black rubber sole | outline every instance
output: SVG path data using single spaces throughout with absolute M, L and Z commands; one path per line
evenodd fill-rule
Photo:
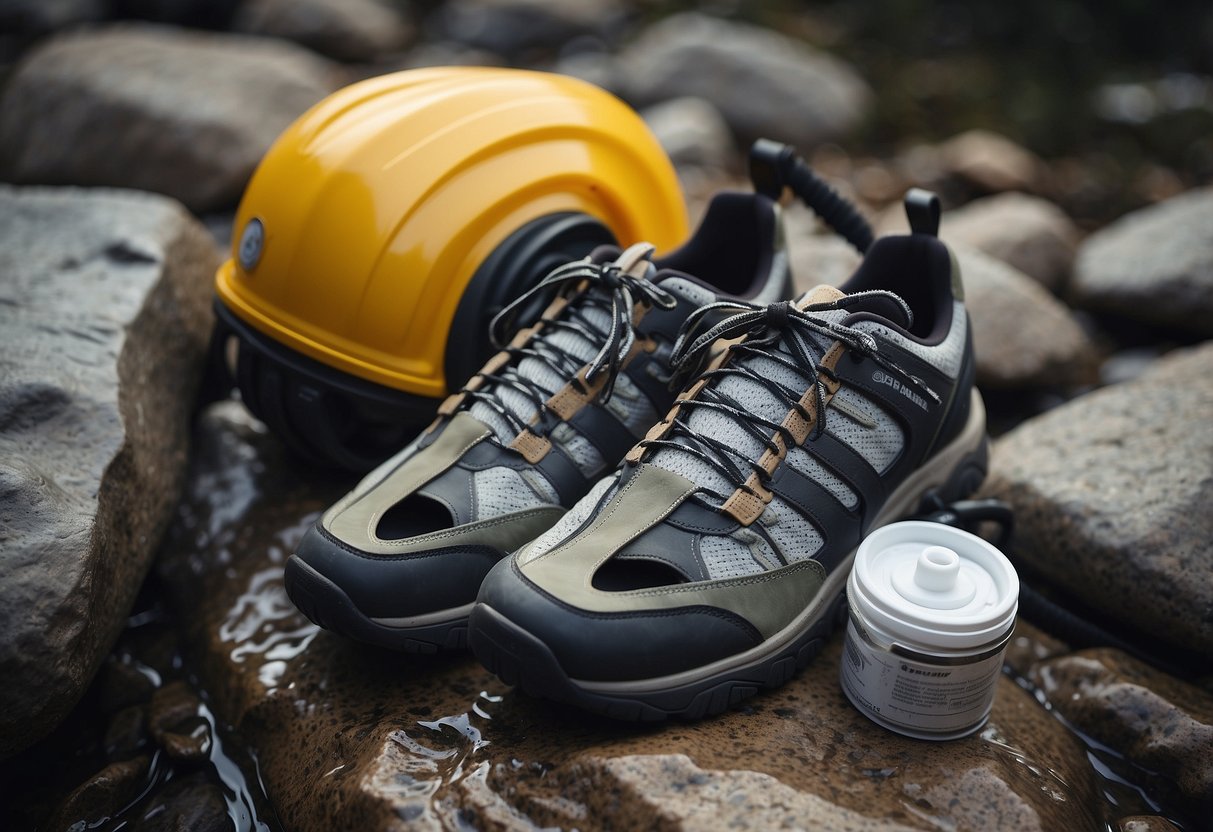
M 296 556 L 290 556 L 285 567 L 285 588 L 290 599 L 307 618 L 318 626 L 358 641 L 410 654 L 434 654 L 444 650 L 465 650 L 468 642 L 468 618 L 463 618 L 420 627 L 394 628 L 377 623 L 363 614 L 340 587 Z
M 567 676 L 556 658 L 542 641 L 485 604 L 477 604 L 470 615 L 471 650 L 487 669 L 508 684 L 534 695 L 578 706 L 586 710 L 624 721 L 656 722 L 672 717 L 695 720 L 718 714 L 765 689 L 774 689 L 785 684 L 817 656 L 833 631 L 846 617 L 846 600 L 844 592 L 833 601 L 822 616 L 795 639 L 773 654 L 694 682 L 655 691 L 636 691 L 621 695 L 609 695 L 585 689 Z

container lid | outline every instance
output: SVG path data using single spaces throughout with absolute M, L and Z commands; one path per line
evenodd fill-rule
M 921 649 L 964 649 L 981 647 L 1005 632 L 1014 621 L 1020 585 L 1012 563 L 994 546 L 973 534 L 942 524 L 920 521 L 907 521 L 887 525 L 869 534 L 859 546 L 850 580 L 851 603 L 859 614 L 894 640 Z

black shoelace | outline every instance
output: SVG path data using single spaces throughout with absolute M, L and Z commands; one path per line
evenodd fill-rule
M 826 399 L 828 391 L 823 379 L 838 381 L 832 370 L 819 363 L 824 356 L 810 335 L 817 334 L 842 342 L 850 349 L 869 358 L 938 402 L 940 398 L 927 384 L 879 354 L 876 338 L 865 332 L 830 321 L 816 313 L 849 308 L 871 295 L 885 295 L 904 307 L 904 301 L 888 291 L 863 292 L 801 309 L 787 301 L 766 306 L 727 301 L 706 305 L 692 313 L 682 327 L 673 352 L 672 363 L 683 377 L 702 365 L 717 339 L 745 339 L 728 347 L 732 354 L 726 364 L 699 377 L 708 381 L 695 397 L 684 401 L 663 438 L 641 441 L 647 453 L 655 449 L 670 449 L 692 454 L 722 474 L 733 486 L 752 491 L 747 485 L 748 474 L 735 462 L 737 450 L 714 437 L 696 431 L 689 426 L 690 414 L 699 407 L 725 415 L 773 453 L 781 453 L 774 436 L 778 435 L 789 450 L 797 443 L 787 427 L 750 411 L 745 404 L 718 390 L 720 378 L 739 376 L 761 385 L 808 422 L 812 416 L 800 400 L 804 391 L 813 388 L 817 415 L 808 439 L 817 439 L 826 429 Z M 782 365 L 805 383 L 795 390 L 752 369 L 744 359 L 757 355 Z M 729 311 L 736 312 L 700 334 L 694 333 L 704 318 Z M 771 477 L 756 459 L 745 460 L 765 489 Z M 729 497 L 702 486 L 701 490 L 723 500 Z
M 483 381 L 479 388 L 463 390 L 469 403 L 479 401 L 490 407 L 517 432 L 528 428 L 539 436 L 547 432 L 541 425 L 529 425 L 499 399 L 498 391 L 508 388 L 515 390 L 528 398 L 542 419 L 550 392 L 517 371 L 523 358 L 531 358 L 549 367 L 560 377 L 572 380 L 586 389 L 577 374 L 586 366 L 585 381 L 593 385 L 603 372 L 607 376 L 599 395 L 600 403 L 610 400 L 617 376 L 637 337 L 631 322 L 636 302 L 669 310 L 677 301 L 670 293 L 646 279 L 635 277 L 622 271 L 616 262 L 596 264 L 587 259 L 566 264 L 558 268 L 499 312 L 490 323 L 490 335 L 496 347 L 510 354 L 510 361 L 495 373 L 476 373 Z M 508 347 L 504 326 L 518 310 L 553 290 L 575 295 L 560 317 L 540 322 L 541 331 L 522 347 Z M 575 333 L 593 344 L 601 343 L 598 353 L 588 364 L 552 343 L 548 336 L 559 331 Z M 604 332 L 589 321 L 584 312 L 592 307 L 608 311 L 610 328 Z

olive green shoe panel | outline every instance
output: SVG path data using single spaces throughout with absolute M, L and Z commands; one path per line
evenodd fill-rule
M 366 489 L 356 490 L 326 511 L 320 521 L 322 526 L 335 537 L 363 551 L 374 553 L 393 554 L 408 550 L 401 547 L 434 537 L 430 535 L 398 541 L 382 541 L 374 532 L 384 513 L 397 503 L 455 465 L 471 447 L 492 434 L 486 425 L 466 413 L 457 413 L 445 426 L 434 442 L 406 458 L 395 469 Z M 558 516 L 563 514 L 563 509 L 557 509 Z M 445 539 L 447 543 L 462 542 Z M 469 529 L 481 524 L 463 527 Z M 530 539 L 525 537 L 518 545 Z
M 515 561 L 524 576 L 546 592 L 575 607 L 595 613 L 628 613 L 701 605 L 728 610 L 742 616 L 767 637 L 776 634 L 809 605 L 824 583 L 825 570 L 817 561 L 806 560 L 760 574 L 745 577 L 618 592 L 601 591 L 591 584 L 598 568 L 632 540 L 661 522 L 696 489 L 694 484 L 679 475 L 643 464 L 621 489 L 600 509 L 593 524 L 566 542 L 545 553 L 535 555 L 523 549 Z

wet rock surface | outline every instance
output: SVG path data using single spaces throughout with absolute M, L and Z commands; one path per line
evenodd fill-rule
M 1083 651 L 1050 659 L 1034 667 L 1031 675 L 1058 711 L 1078 730 L 1122 755 L 1129 762 L 1164 779 L 1163 789 L 1174 783 L 1185 801 L 1194 807 L 1213 804 L 1213 694 L 1188 684 L 1119 651 L 1109 648 Z
M 1207 337 L 1213 336 L 1213 207 L 1213 187 L 1195 190 L 1127 215 L 1089 237 L 1079 251 L 1072 287 L 1073 302 L 1093 311 L 1111 313 L 1134 320 L 1174 328 Z
M 318 630 L 294 610 L 282 588 L 281 565 L 309 523 L 349 485 L 302 471 L 233 403 L 213 407 L 201 422 L 193 483 L 157 569 L 183 613 L 187 642 L 196 651 L 216 709 L 241 731 L 256 752 L 261 776 L 286 828 L 304 830 L 349 826 L 392 829 L 403 819 L 416 828 L 620 827 L 698 828 L 724 817 L 764 829 L 805 812 L 819 829 L 956 826 L 1089 829 L 1096 824 L 1094 780 L 1075 738 L 1010 679 L 1001 679 L 993 719 L 980 734 L 960 742 L 932 744 L 899 737 L 879 729 L 848 704 L 837 683 L 842 639 L 838 639 L 793 683 L 714 720 L 649 727 L 615 723 L 514 693 L 465 655 L 413 658 L 364 647 Z
M 0 358 L 0 590 L 0 679 L 0 757 L 20 750 L 50 730 L 78 700 L 116 638 L 175 504 L 186 462 L 187 422 L 210 328 L 209 297 L 217 255 L 207 232 L 173 201 L 144 193 L 0 187 L 0 324 L 5 336 Z
M 621 51 L 619 65 L 622 87 L 629 99 L 644 104 L 687 95 L 711 100 L 743 142 L 762 136 L 807 146 L 815 142 L 842 136 L 856 127 L 871 105 L 872 92 L 858 74 L 841 60 L 770 30 L 685 12 L 668 18 L 650 27 Z
M 132 187 L 171 195 L 196 212 L 234 206 L 258 161 L 278 134 L 296 117 L 334 88 L 329 63 L 302 48 L 280 41 L 180 30 L 169 27 L 129 24 L 59 35 L 29 53 L 6 84 L 0 108 L 0 173 L 18 183 Z
M 335 59 L 349 61 L 367 61 L 398 51 L 407 46 L 414 34 L 413 26 L 401 15 L 399 6 L 379 0 L 247 0 L 240 7 L 233 22 L 234 30 L 262 36 L 283 38 L 300 44 Z
M 1213 516 L 1207 508 L 1213 504 L 1213 432 L 1208 429 L 1208 414 L 1213 411 L 1213 343 L 1168 355 L 1138 379 L 1091 393 L 1026 423 L 996 443 L 985 492 L 1009 501 L 1016 511 L 1017 548 L 1028 565 L 1093 608 L 1141 636 L 1156 638 L 1208 661 L 1213 655 L 1213 584 L 1192 577 L 1213 572 Z

